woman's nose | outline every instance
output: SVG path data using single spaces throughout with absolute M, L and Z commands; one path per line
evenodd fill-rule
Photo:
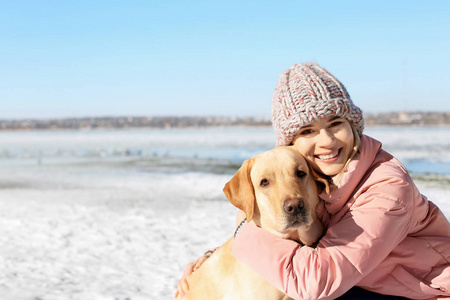
M 328 130 L 326 129 L 321 129 L 318 136 L 318 144 L 323 147 L 326 147 L 334 145 L 335 139 L 334 134 Z

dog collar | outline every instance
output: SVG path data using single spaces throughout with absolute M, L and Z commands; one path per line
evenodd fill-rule
M 245 223 L 247 223 L 247 219 L 245 217 L 241 222 L 236 229 L 234 235 L 234 237 L 235 239 L 238 233 Z

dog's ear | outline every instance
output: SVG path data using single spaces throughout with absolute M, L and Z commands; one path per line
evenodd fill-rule
M 245 212 L 247 220 L 250 221 L 253 217 L 255 201 L 255 195 L 253 186 L 251 181 L 250 174 L 254 161 L 254 159 L 251 159 L 244 162 L 240 168 L 232 178 L 225 186 L 223 190 L 224 193 L 230 202 L 235 206 Z
M 322 175 L 320 175 L 311 167 L 310 166 L 310 170 L 313 177 L 316 182 L 317 182 L 319 189 L 318 193 L 320 194 L 324 189 L 327 194 L 331 193 L 330 192 L 330 188 L 328 180 Z

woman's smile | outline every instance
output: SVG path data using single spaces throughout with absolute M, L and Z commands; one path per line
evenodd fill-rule
M 339 149 L 333 151 L 329 153 L 323 153 L 315 155 L 317 158 L 326 163 L 331 163 L 335 161 L 339 158 L 340 153 L 342 149 L 343 148 L 339 148 Z

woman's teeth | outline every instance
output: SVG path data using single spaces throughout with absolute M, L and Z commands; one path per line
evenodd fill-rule
M 332 159 L 332 158 L 336 157 L 339 153 L 339 151 L 337 151 L 330 154 L 326 155 L 318 155 L 319 159 L 324 160 Z

